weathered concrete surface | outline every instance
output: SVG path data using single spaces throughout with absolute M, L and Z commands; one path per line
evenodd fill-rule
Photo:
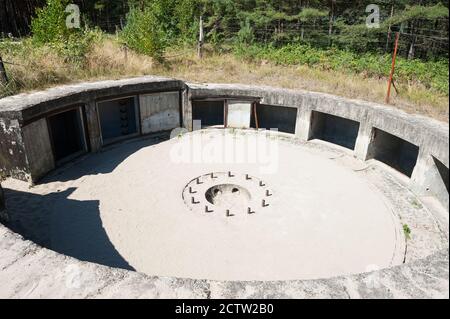
M 139 78 L 69 85 L 29 94 L 22 94 L 0 100 L 0 134 L 2 138 L 0 142 L 1 174 L 10 175 L 23 180 L 36 179 L 31 172 L 30 165 L 33 165 L 28 157 L 23 142 L 22 126 L 44 117 L 50 113 L 74 105 L 85 105 L 89 140 L 92 151 L 98 151 L 102 146 L 95 102 L 99 99 L 111 98 L 119 96 L 145 94 L 172 91 L 180 91 L 183 127 L 192 130 L 192 100 L 201 97 L 216 97 L 229 98 L 246 97 L 250 100 L 259 101 L 263 104 L 297 109 L 295 134 L 300 139 L 306 141 L 312 137 L 311 115 L 313 110 L 360 122 L 354 155 L 363 160 L 368 159 L 369 147 L 373 141 L 373 130 L 377 128 L 407 141 L 419 147 L 419 157 L 411 178 L 409 186 L 422 196 L 436 195 L 444 206 L 448 206 L 448 191 L 435 184 L 436 166 L 431 157 L 441 162 L 449 170 L 449 132 L 448 125 L 422 116 L 408 114 L 400 110 L 388 106 L 356 100 L 351 100 L 322 93 L 266 87 L 259 87 L 236 84 L 209 84 L 205 85 L 187 84 L 179 80 L 154 77 L 143 77 Z M 153 116 L 158 125 L 167 122 L 159 117 L 163 113 Z M 177 118 L 174 109 L 168 118 Z M 154 131 L 146 128 L 145 131 Z
M 80 261 L 56 253 L 38 246 L 31 242 L 27 241 L 0 225 L 0 280 L 0 298 L 7 298 L 353 298 L 449 298 L 449 261 L 448 248 L 434 254 L 424 259 L 400 266 L 370 273 L 340 277 L 324 280 L 269 282 L 225 282 L 155 277 L 150 277 L 139 273 L 116 269 Z
M 419 115 L 408 114 L 401 110 L 384 105 L 358 100 L 347 99 L 329 94 L 297 90 L 292 90 L 269 87 L 262 87 L 234 84 L 192 84 L 188 83 L 190 99 L 194 99 L 198 96 L 250 96 L 261 98 L 261 104 L 276 105 L 298 108 L 302 112 L 318 111 L 357 121 L 369 128 L 367 132 L 369 136 L 372 127 L 376 127 L 406 140 L 414 144 L 428 147 L 447 167 L 449 163 L 449 130 L 447 124 Z M 309 120 L 306 127 L 309 131 Z
M 24 180 L 29 180 L 29 174 L 27 158 L 25 147 L 19 121 L 15 119 L 0 118 L 0 177 L 10 176 L 14 176 L 19 179 Z
M 47 121 L 44 119 L 40 119 L 22 128 L 24 142 L 28 160 L 29 163 L 30 175 L 34 182 L 45 175 L 50 171 L 55 168 L 55 162 L 53 156 L 52 148 L 49 135 L 49 131 L 47 125 Z
M 174 91 L 179 92 L 185 89 L 185 85 L 182 81 L 166 78 L 148 76 L 137 78 L 113 81 L 106 81 L 76 84 L 56 87 L 44 91 L 18 95 L 0 99 L 0 174 L 17 178 L 23 180 L 36 181 L 55 166 L 50 164 L 50 157 L 46 160 L 39 160 L 35 163 L 36 157 L 27 153 L 33 151 L 31 147 L 26 148 L 24 144 L 24 127 L 31 123 L 45 119 L 50 114 L 75 106 L 84 106 L 87 125 L 87 134 L 89 138 L 90 150 L 94 152 L 99 150 L 102 145 L 101 133 L 97 111 L 96 102 L 101 99 L 114 98 L 118 96 L 129 96 L 159 92 Z M 171 118 L 176 118 L 176 114 L 172 112 Z M 36 136 L 40 136 L 44 133 L 40 133 Z
M 81 83 L 70 85 L 60 86 L 39 92 L 21 94 L 5 98 L 0 100 L 0 110 L 2 117 L 19 119 L 21 121 L 29 121 L 44 115 L 49 112 L 69 106 L 73 105 L 82 104 L 102 98 L 109 97 L 113 97 L 146 93 L 170 91 L 176 91 L 184 88 L 184 83 L 178 80 L 167 78 L 147 76 L 129 79 Z
M 227 127 L 244 129 L 245 128 L 250 128 L 250 120 L 252 103 L 246 102 L 232 101 L 228 101 L 227 106 L 228 104 L 227 117 Z
M 448 170 L 449 164 L 449 128 L 447 124 L 423 116 L 410 114 L 392 107 L 364 101 L 347 99 L 327 94 L 297 90 L 291 90 L 269 87 L 260 87 L 237 84 L 187 84 L 189 89 L 188 94 L 189 99 L 194 101 L 197 97 L 214 96 L 246 96 L 260 99 L 262 104 L 286 106 L 298 109 L 297 118 L 296 137 L 306 142 L 312 135 L 311 117 L 313 110 L 360 122 L 360 126 L 354 152 L 355 156 L 363 160 L 367 160 L 369 147 L 373 141 L 373 130 L 377 128 L 407 141 L 419 147 L 420 151 L 418 160 L 409 183 L 409 187 L 422 196 L 429 196 L 434 193 L 438 193 L 442 204 L 448 210 L 446 195 L 442 188 L 437 189 L 432 185 L 435 167 L 431 157 L 438 159 Z M 185 107 L 185 118 L 189 118 L 189 107 Z

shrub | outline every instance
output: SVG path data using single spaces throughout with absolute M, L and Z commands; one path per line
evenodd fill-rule
M 66 20 L 67 14 L 65 10 L 69 0 L 47 0 L 47 5 L 43 8 L 36 9 L 36 18 L 32 19 L 31 28 L 34 42 L 38 44 L 54 43 L 55 42 L 67 40 L 76 30 L 74 29 L 68 29 L 66 26 Z
M 91 47 L 92 42 L 99 33 L 95 30 L 68 28 L 66 24 L 67 13 L 65 11 L 69 0 L 47 0 L 46 6 L 36 10 L 36 16 L 32 21 L 31 26 L 33 43 L 38 46 L 49 46 L 58 54 L 68 61 L 76 63 L 82 63 Z
M 150 8 L 146 8 L 142 10 L 137 8 L 131 8 L 127 18 L 127 23 L 122 32 L 121 33 L 121 39 L 127 46 L 139 53 L 148 55 L 158 60 L 162 60 L 165 48 L 167 47 L 167 42 L 165 38 L 165 34 L 154 11 Z
M 237 35 L 237 44 L 247 46 L 253 43 L 255 38 L 254 37 L 254 32 L 252 27 L 251 26 L 249 21 L 247 20 L 246 22 L 241 24 L 241 27 Z
M 316 48 L 309 45 L 295 44 L 291 44 L 278 48 L 271 46 L 263 46 L 255 44 L 249 47 L 243 48 L 239 45 L 235 45 L 235 54 L 248 60 L 268 60 L 280 65 L 299 65 L 303 64 L 329 70 L 357 73 L 372 77 L 384 78 L 389 75 L 391 66 L 391 55 L 381 55 L 373 53 L 362 53 L 360 54 L 335 48 L 325 49 Z M 449 64 L 448 60 L 431 61 L 413 60 L 408 60 L 399 56 L 396 67 L 395 78 L 398 82 L 414 82 L 419 83 L 441 94 L 448 95 L 449 85 L 449 74 L 448 70 Z

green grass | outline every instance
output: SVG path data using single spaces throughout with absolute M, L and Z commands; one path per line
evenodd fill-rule
M 292 89 L 299 89 L 334 94 L 345 97 L 383 103 L 387 87 L 384 73 L 389 70 L 381 68 L 382 64 L 373 62 L 384 58 L 379 56 L 365 55 L 358 57 L 349 52 L 334 50 L 321 51 L 313 48 L 302 46 L 289 46 L 279 49 L 250 46 L 246 52 L 243 48 L 237 48 L 233 51 L 228 47 L 221 51 L 214 50 L 210 45 L 206 45 L 203 59 L 197 59 L 196 49 L 192 46 L 176 46 L 169 48 L 165 58 L 165 63 L 158 63 L 150 57 L 131 49 L 125 50 L 119 38 L 96 31 L 85 32 L 84 45 L 69 54 L 65 53 L 72 43 L 53 43 L 37 46 L 31 38 L 23 38 L 20 42 L 0 41 L 0 54 L 5 61 L 15 63 L 5 65 L 10 82 L 6 88 L 0 84 L 0 98 L 17 93 L 43 89 L 54 86 L 68 83 L 149 75 L 167 76 L 193 82 L 210 83 L 238 83 L 256 85 L 267 85 Z M 428 88 L 421 84 L 424 76 L 429 76 L 431 83 L 440 83 L 442 87 L 448 87 L 448 70 L 438 62 L 406 61 L 406 62 L 426 65 L 431 70 L 427 75 L 423 67 L 412 68 L 410 64 L 403 68 L 399 61 L 398 77 L 402 74 L 404 80 L 396 79 L 400 94 L 392 93 L 391 105 L 411 113 L 420 114 L 448 122 L 448 93 L 430 84 Z M 419 80 L 414 78 L 414 72 L 420 75 Z M 386 64 L 389 59 L 384 56 Z M 439 78 L 439 73 L 444 80 Z
M 407 224 L 404 224 L 403 226 L 403 230 L 406 240 L 409 240 L 411 237 L 411 230 Z

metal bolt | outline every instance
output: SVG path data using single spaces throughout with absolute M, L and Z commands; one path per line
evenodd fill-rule
M 213 211 L 214 210 L 210 210 L 207 204 L 205 207 L 205 212 L 208 213 L 212 213 Z

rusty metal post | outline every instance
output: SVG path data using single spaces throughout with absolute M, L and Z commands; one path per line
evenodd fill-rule
M 388 82 L 388 86 L 387 93 L 385 101 L 386 104 L 389 104 L 390 100 L 391 88 L 393 80 L 393 78 L 395 70 L 396 59 L 398 50 L 398 45 L 400 33 L 398 31 L 396 34 L 394 51 L 393 55 L 392 62 L 391 70 Z

